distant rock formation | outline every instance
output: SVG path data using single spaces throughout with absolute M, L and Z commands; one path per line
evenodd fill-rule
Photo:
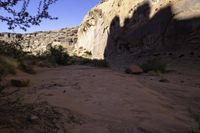
M 105 58 L 111 62 L 121 63 L 125 63 L 132 60 L 139 55 L 141 55 L 148 52 L 153 54 L 153 51 L 176 51 L 180 50 L 195 51 L 200 51 L 200 0 L 103 0 L 88 13 L 85 17 L 79 29 L 78 34 L 78 41 L 76 45 L 76 49 L 80 49 L 80 48 L 92 53 L 92 57 L 100 59 Z
M 75 44 L 77 41 L 77 35 L 78 27 L 74 27 L 72 28 L 65 28 L 57 31 L 39 32 L 29 33 L 25 34 L 11 33 L 0 33 L 0 41 L 9 42 L 7 43 L 17 42 L 20 44 L 25 52 L 28 52 L 35 55 L 40 55 L 44 53 L 47 49 L 47 46 L 50 45 L 54 46 L 56 45 L 60 45 L 69 50 L 70 51 L 74 48 Z

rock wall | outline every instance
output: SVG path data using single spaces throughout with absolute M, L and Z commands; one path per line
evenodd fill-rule
M 76 49 L 84 49 L 92 53 L 93 58 L 105 58 L 112 62 L 113 61 L 117 63 L 121 61 L 124 63 L 134 59 L 135 56 L 141 55 L 147 52 L 152 53 L 152 54 L 157 51 L 171 51 L 186 50 L 191 51 L 195 50 L 198 52 L 200 49 L 200 0 L 102 0 L 99 5 L 95 6 L 85 17 L 79 29 L 78 34 L 78 42 L 76 45 Z
M 77 35 L 78 27 L 74 27 L 72 28 L 66 28 L 56 31 L 43 32 L 39 32 L 24 34 L 6 33 L 0 33 L 0 41 L 3 41 L 11 43 L 14 42 L 18 42 L 22 47 L 24 51 L 29 52 L 32 54 L 37 55 L 39 55 L 45 52 L 47 48 L 48 45 L 53 45 L 51 46 L 60 45 L 66 48 L 70 53 L 74 47 L 76 42 L 77 42 Z

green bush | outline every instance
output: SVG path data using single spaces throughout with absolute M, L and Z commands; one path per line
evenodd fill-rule
M 19 69 L 27 73 L 28 73 L 32 74 L 36 72 L 30 67 L 24 64 L 24 60 L 29 57 L 27 53 L 25 52 L 23 52 L 22 47 L 17 43 L 8 43 L 1 41 L 0 42 L 0 74 L 3 75 L 12 74 L 16 74 L 15 70 L 17 66 L 14 66 L 13 62 L 17 64 Z
M 91 60 L 92 64 L 97 67 L 108 67 L 109 66 L 106 60 L 100 59 L 95 59 Z
M 25 56 L 26 53 L 24 52 L 23 51 L 21 47 L 18 43 L 12 43 L 12 44 L 1 41 L 0 42 L 0 46 L 1 44 L 0 49 L 0 54 L 6 56 L 12 57 L 18 59 L 19 58 L 23 58 L 21 57 Z
M 156 72 L 162 72 L 162 73 L 166 72 L 166 64 L 162 63 L 160 60 L 156 59 L 150 59 L 146 61 L 146 62 L 141 65 L 141 67 L 144 71 L 145 72 L 153 71 Z
M 88 51 L 84 52 L 84 54 L 82 56 L 85 58 L 91 59 L 92 57 L 92 53 Z
M 91 59 L 79 57 L 74 57 L 72 58 L 72 62 L 73 64 L 84 65 L 88 65 L 96 67 L 109 67 L 108 62 L 106 60 L 102 59 Z
M 48 52 L 47 56 L 48 60 L 51 64 L 65 65 L 69 64 L 68 63 L 69 56 L 62 46 L 54 47 L 51 46 Z

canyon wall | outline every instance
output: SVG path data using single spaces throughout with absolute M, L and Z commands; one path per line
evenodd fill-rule
M 166 54 L 175 52 L 184 53 L 184 52 L 199 53 L 200 49 L 200 0 L 101 0 L 99 4 L 97 5 L 87 13 L 79 27 L 70 28 L 66 28 L 56 31 L 42 32 L 38 32 L 26 34 L 0 33 L 0 41 L 13 42 L 19 42 L 19 43 L 25 51 L 29 52 L 35 55 L 44 53 L 46 50 L 48 45 L 60 45 L 68 49 L 69 52 L 73 51 L 74 47 L 75 47 L 77 54 L 81 56 L 85 51 L 92 54 L 92 58 L 105 59 L 111 63 L 118 64 L 122 64 L 131 63 L 136 60 L 136 57 L 149 56 L 162 53 Z
M 36 55 L 40 55 L 44 53 L 47 49 L 48 45 L 53 45 L 51 46 L 60 45 L 66 48 L 70 53 L 74 47 L 76 42 L 77 42 L 77 35 L 78 27 L 74 27 L 72 28 L 65 28 L 57 31 L 39 32 L 29 33 L 25 34 L 11 33 L 0 33 L 0 41 L 4 41 L 10 43 L 16 42 L 19 43 L 23 50 L 32 54 Z
M 97 58 L 100 59 L 105 58 L 111 62 L 121 63 L 132 62 L 136 57 L 144 55 L 147 53 L 154 54 L 159 51 L 167 52 L 167 51 L 171 52 L 186 51 L 186 52 L 193 51 L 200 51 L 200 0 L 102 0 L 100 3 L 88 12 L 79 28 L 78 35 L 78 42 L 76 45 L 76 49 L 83 49 L 92 53 L 93 58 Z

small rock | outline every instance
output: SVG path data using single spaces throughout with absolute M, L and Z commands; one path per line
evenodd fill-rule
M 156 54 L 153 54 L 153 56 L 160 56 L 162 54 L 158 53 L 154 53 Z
M 15 87 L 27 87 L 29 85 L 30 81 L 31 80 L 19 80 L 13 79 L 11 80 L 10 81 L 11 85 Z
M 174 54 L 170 53 L 169 53 L 170 56 Z
M 45 94 L 45 96 L 55 96 L 52 94 Z
M 67 60 L 67 65 L 72 65 L 73 63 L 70 59 L 68 62 Z
M 11 128 L 10 128 L 0 128 L 0 133 L 16 133 L 14 132 L 15 130 Z
M 136 65 L 133 65 L 131 66 L 125 70 L 126 73 L 131 74 L 140 74 L 144 72 L 142 68 L 140 66 Z
M 31 116 L 27 116 L 27 119 L 28 121 L 33 123 L 34 121 L 34 123 L 38 121 L 39 119 L 39 117 L 35 115 L 29 115 Z
M 48 67 L 48 64 L 43 61 L 40 61 L 36 64 L 40 67 Z
M 30 118 L 32 121 L 40 119 L 39 118 L 39 117 L 34 115 L 33 114 Z
M 149 70 L 148 75 L 153 76 L 160 76 L 161 73 L 158 71 L 159 72 L 154 71 L 150 71 Z
M 178 57 L 181 58 L 185 56 L 186 55 L 182 54 Z
M 200 88 L 200 83 L 195 83 L 195 86 L 199 88 Z
M 169 83 L 169 80 L 167 79 L 160 79 L 159 82 L 168 83 Z
M 194 54 L 194 52 L 190 52 L 190 55 L 193 56 Z
M 37 122 L 39 119 L 39 117 L 35 115 L 30 115 L 32 116 L 28 116 L 27 119 L 29 122 L 33 123 L 37 123 Z

